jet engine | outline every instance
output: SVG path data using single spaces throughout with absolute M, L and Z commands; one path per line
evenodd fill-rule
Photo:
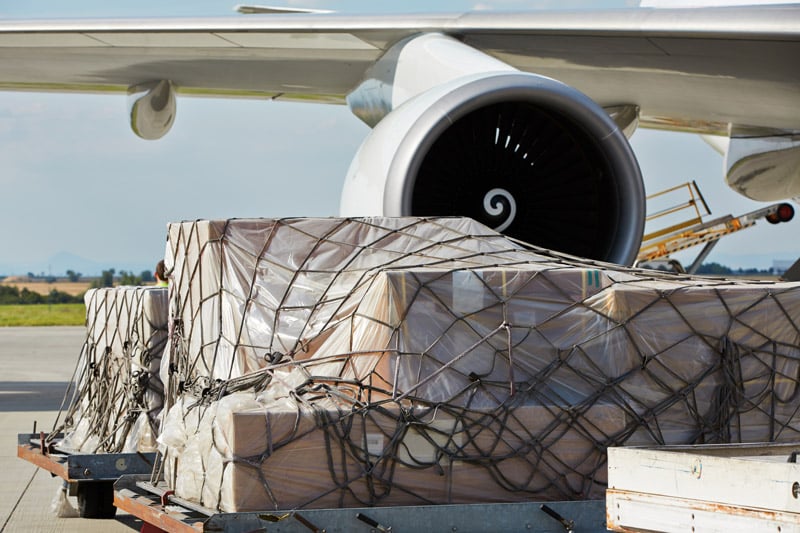
M 388 112 L 363 142 L 352 163 L 342 192 L 341 213 L 347 216 L 375 215 L 396 216 L 468 216 L 518 240 L 577 256 L 621 264 L 632 264 L 639 249 L 645 220 L 644 190 L 638 163 L 622 131 L 601 107 L 579 91 L 555 80 L 514 70 L 505 70 L 464 75 L 417 93 Z

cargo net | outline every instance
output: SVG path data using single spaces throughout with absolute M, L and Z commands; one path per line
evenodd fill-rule
M 165 459 L 165 477 L 178 496 L 224 511 L 326 507 L 602 498 L 606 480 L 606 447 L 622 445 L 788 441 L 800 438 L 798 381 L 800 377 L 800 284 L 705 279 L 619 268 L 563 256 L 517 243 L 467 218 L 366 218 L 200 221 L 170 224 L 166 260 L 171 270 L 171 341 L 162 366 L 169 408 L 159 440 Z
M 167 339 L 168 297 L 166 288 L 120 287 L 88 290 L 85 297 L 87 336 L 80 353 L 70 387 L 65 398 L 70 400 L 66 409 L 62 409 L 48 440 L 55 441 L 62 432 L 65 436 L 58 445 L 65 449 L 89 453 L 145 452 L 155 451 L 158 420 L 163 403 L 164 390 L 158 373 Z

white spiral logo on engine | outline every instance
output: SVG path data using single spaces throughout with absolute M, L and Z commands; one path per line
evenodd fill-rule
M 485 212 L 492 216 L 502 216 L 507 206 L 508 209 L 508 215 L 503 223 L 498 226 L 493 228 L 496 231 L 501 232 L 512 224 L 516 215 L 516 203 L 514 197 L 507 190 L 500 188 L 495 188 L 487 192 L 484 198 L 483 205 Z M 502 201 L 504 198 L 505 202 Z

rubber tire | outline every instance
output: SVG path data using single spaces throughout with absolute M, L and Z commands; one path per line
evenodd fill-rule
M 77 496 L 78 504 L 78 513 L 81 518 L 88 518 L 107 519 L 114 518 L 117 510 L 113 503 L 114 499 L 113 485 L 113 481 L 98 481 L 96 482 L 83 482 L 78 484 Z

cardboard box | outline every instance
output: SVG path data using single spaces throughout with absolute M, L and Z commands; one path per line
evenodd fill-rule
M 617 407 L 597 404 L 581 414 L 554 407 L 521 406 L 510 412 L 487 413 L 471 412 L 458 417 L 443 411 L 430 412 L 412 424 L 393 407 L 371 409 L 365 413 L 350 413 L 329 409 L 270 409 L 233 413 L 228 428 L 220 428 L 230 443 L 232 460 L 226 462 L 219 493 L 220 509 L 227 512 L 280 509 L 525 501 L 534 499 L 549 500 L 582 497 L 601 497 L 605 480 L 604 455 L 595 443 L 607 441 L 623 429 L 626 421 Z
M 169 256 L 175 265 L 174 322 L 180 329 L 180 352 L 170 356 L 185 383 L 193 383 L 197 396 L 210 386 L 261 371 L 260 405 L 189 425 L 167 450 L 178 494 L 230 512 L 249 509 L 586 498 L 603 494 L 605 446 L 657 442 L 687 443 L 703 439 L 785 439 L 799 434 L 791 420 L 800 408 L 800 326 L 800 284 L 776 284 L 674 276 L 589 263 L 525 249 L 474 222 L 461 219 L 364 218 L 202 221 L 170 225 Z M 399 406 L 438 405 L 440 416 L 424 422 L 445 426 L 403 425 L 398 434 Z M 330 401 L 349 397 L 356 408 L 339 413 Z M 517 397 L 520 405 L 505 416 L 490 416 Z M 436 445 L 440 436 L 453 434 L 446 444 Z M 363 408 L 371 415 L 355 419 Z
M 63 447 L 89 453 L 153 451 L 158 420 L 164 399 L 164 388 L 159 376 L 161 359 L 167 340 L 168 292 L 166 288 L 146 287 L 117 287 L 88 290 L 85 296 L 87 335 L 79 357 L 75 379 L 76 394 L 64 419 L 66 437 L 62 442 Z
M 615 280 L 606 271 L 592 267 L 568 267 L 554 258 L 533 254 L 472 220 L 460 218 L 364 218 L 354 219 L 253 219 L 205 220 L 169 224 L 166 259 L 174 284 L 172 319 L 180 327 L 180 353 L 172 354 L 169 359 L 186 371 L 185 382 L 197 382 L 200 389 L 218 379 L 233 379 L 268 366 L 277 354 L 299 360 L 310 358 L 330 331 L 359 313 L 377 324 L 383 311 L 398 308 L 415 297 L 414 278 L 417 272 L 429 279 L 460 269 L 433 291 L 446 295 L 444 301 L 459 313 L 470 314 L 488 286 L 497 287 L 501 298 L 521 289 L 522 279 L 549 270 L 548 276 L 526 281 L 529 292 L 540 292 L 532 319 L 550 315 L 605 288 Z M 403 294 L 401 287 L 388 287 L 381 278 L 390 270 L 405 278 L 409 286 Z M 375 298 L 394 297 L 407 300 L 364 304 L 364 298 L 371 293 Z M 371 342 L 370 351 L 384 350 L 380 336 Z M 495 269 L 485 282 L 476 269 Z

